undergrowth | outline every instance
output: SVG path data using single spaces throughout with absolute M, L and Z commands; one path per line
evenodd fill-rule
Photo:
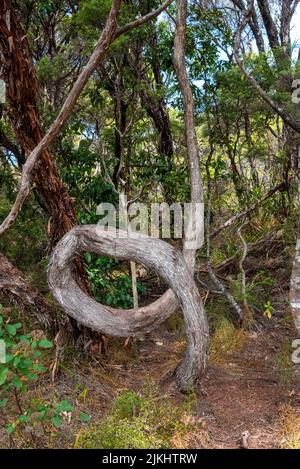
M 193 397 L 189 397 L 182 403 L 176 404 L 167 396 L 161 396 L 159 390 L 151 386 L 141 394 L 126 390 L 119 394 L 106 418 L 78 433 L 74 447 L 88 449 L 96 448 L 107 449 L 150 449 L 202 447 L 210 444 L 202 422 L 191 414 L 194 403 Z
M 279 425 L 280 445 L 281 449 L 300 449 L 300 415 L 298 411 L 293 407 L 289 404 L 285 404 L 280 408 L 279 421 Z

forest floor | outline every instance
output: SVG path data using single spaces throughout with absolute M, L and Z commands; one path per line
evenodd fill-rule
M 199 426 L 187 437 L 177 438 L 174 447 L 193 448 L 300 448 L 300 366 L 292 363 L 292 342 L 296 337 L 288 307 L 288 285 L 277 285 L 272 292 L 272 302 L 276 307 L 269 318 L 262 313 L 253 313 L 252 321 L 243 329 L 233 327 L 232 323 L 226 321 L 213 330 L 208 370 L 200 388 L 194 390 L 188 415 L 184 417 Z M 181 394 L 164 377 L 176 367 L 183 355 L 185 347 L 184 323 L 178 314 L 156 331 L 140 339 L 126 343 L 123 339 L 109 339 L 106 355 L 99 352 L 99 344 L 93 344 L 90 355 L 85 357 L 71 349 L 66 348 L 58 364 L 58 371 L 53 383 L 48 372 L 35 386 L 26 397 L 36 400 L 55 400 L 67 399 L 91 416 L 91 422 L 82 427 L 82 422 L 65 420 L 60 430 L 52 428 L 46 435 L 37 433 L 37 447 L 56 447 L 73 448 L 81 434 L 94 425 L 105 421 L 117 397 L 127 391 L 143 396 L 147 387 L 154 386 L 158 391 L 158 396 L 149 403 L 154 409 L 159 400 L 161 406 L 175 407 L 190 398 Z M 21 436 L 9 446 L 24 447 L 32 446 L 31 442 Z M 9 443 L 0 429 L 0 447 L 8 447 Z M 222 317 L 225 311 L 214 312 Z M 49 361 L 55 360 L 53 351 Z
M 216 356 L 209 365 L 206 376 L 193 404 L 192 418 L 201 423 L 201 437 L 195 435 L 187 442 L 178 445 L 193 448 L 272 448 L 299 447 L 300 443 L 300 379 L 300 365 L 293 365 L 291 359 L 291 344 L 295 336 L 292 324 L 285 311 L 269 319 L 262 319 L 247 331 L 234 349 Z M 167 384 L 163 384 L 163 378 L 169 370 L 174 368 L 182 356 L 185 346 L 183 331 L 172 332 L 165 326 L 158 331 L 149 335 L 141 341 L 136 341 L 124 347 L 124 341 L 111 339 L 107 354 L 104 358 L 97 355 L 87 364 L 76 363 L 76 359 L 67 365 L 61 363 L 61 373 L 57 376 L 55 384 L 41 386 L 40 393 L 44 396 L 46 388 L 48 393 L 55 388 L 55 394 L 73 399 L 76 394 L 83 389 L 88 389 L 88 396 L 84 402 L 94 422 L 104 417 L 117 395 L 125 390 L 141 393 L 150 382 L 158 386 L 164 396 L 175 405 L 185 397 Z M 59 444 L 57 438 L 49 446 L 61 444 L 67 447 L 72 447 L 76 438 L 76 425 L 64 432 L 64 439 Z
M 294 417 L 298 413 L 300 401 L 300 390 L 296 367 L 288 363 L 289 344 L 292 340 L 293 330 L 292 326 L 284 321 L 270 320 L 267 325 L 245 335 L 243 345 L 218 363 L 210 364 L 197 399 L 197 404 L 193 411 L 194 417 L 201 419 L 207 435 L 207 446 L 202 439 L 201 446 L 211 448 L 240 448 L 244 446 L 251 448 L 278 448 L 285 444 L 285 417 L 288 412 Z M 108 359 L 106 366 L 112 380 L 119 383 L 120 389 L 126 384 L 126 388 L 140 391 L 149 378 L 158 383 L 168 370 L 172 369 L 182 355 L 184 344 L 177 334 L 162 331 L 151 336 L 139 344 L 138 358 L 130 359 L 126 365 L 116 358 Z M 176 392 L 165 389 L 175 400 L 181 398 Z

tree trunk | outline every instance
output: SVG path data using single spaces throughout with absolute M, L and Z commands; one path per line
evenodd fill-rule
M 14 302 L 21 309 L 32 312 L 41 326 L 45 329 L 53 336 L 57 331 L 57 323 L 55 313 L 53 312 L 53 308 L 36 289 L 31 286 L 29 281 L 17 268 L 12 265 L 4 255 L 0 253 L 0 290 Z
M 80 289 L 75 280 L 72 270 L 72 261 L 75 253 L 93 252 L 97 254 L 111 256 L 120 260 L 129 260 L 146 265 L 162 277 L 177 296 L 184 315 L 187 340 L 187 351 L 183 361 L 178 367 L 175 373 L 178 385 L 181 390 L 186 390 L 202 376 L 206 365 L 208 343 L 209 339 L 208 326 L 201 298 L 199 294 L 192 275 L 181 253 L 176 250 L 166 242 L 135 233 L 128 236 L 124 233 L 120 233 L 95 225 L 86 225 L 72 230 L 60 241 L 53 253 L 48 272 L 48 281 L 53 294 L 66 313 L 85 326 L 110 336 L 127 337 L 138 336 L 152 330 L 157 324 L 153 319 L 156 315 L 156 310 L 153 305 L 137 310 L 118 310 L 99 304 Z
M 297 239 L 296 250 L 294 259 L 290 285 L 290 303 L 291 309 L 293 316 L 296 330 L 300 336 L 300 239 Z
M 0 42 L 2 74 L 7 84 L 8 113 L 19 142 L 25 153 L 26 158 L 40 142 L 43 136 L 41 121 L 38 108 L 38 86 L 27 36 L 9 3 L 5 0 L 0 4 Z M 51 218 L 49 235 L 50 239 L 50 248 L 54 247 L 64 234 L 77 224 L 73 201 L 59 175 L 55 161 L 49 150 L 45 150 L 33 171 L 33 180 L 39 193 L 42 197 L 48 214 Z M 84 279 L 84 270 L 78 266 L 80 277 Z

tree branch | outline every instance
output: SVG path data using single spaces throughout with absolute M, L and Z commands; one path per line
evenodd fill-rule
M 127 33 L 136 28 L 150 21 L 155 18 L 167 8 L 174 0 L 167 0 L 167 1 L 163 3 L 160 7 L 153 11 L 137 19 L 118 29 L 115 35 L 115 38 Z
M 264 196 L 260 199 L 251 205 L 250 207 L 243 211 L 235 215 L 229 219 L 219 227 L 211 233 L 211 238 L 215 238 L 220 232 L 236 223 L 238 220 L 248 215 L 264 202 L 272 196 L 277 192 L 282 191 L 286 188 L 286 182 L 284 182 L 279 184 L 272 189 Z M 293 179 L 293 177 L 292 176 L 289 180 L 290 183 Z
M 248 0 L 248 7 L 244 14 L 241 22 L 236 33 L 234 48 L 234 56 L 237 63 L 241 71 L 249 82 L 250 82 L 255 89 L 263 100 L 272 108 L 274 112 L 280 116 L 286 124 L 298 133 L 300 133 L 300 123 L 298 122 L 267 94 L 252 75 L 248 73 L 244 64 L 240 56 L 240 49 L 241 35 L 243 30 L 249 21 L 250 16 L 254 5 L 254 0 Z
M 70 116 L 82 91 L 91 75 L 104 57 L 109 47 L 114 40 L 122 34 L 142 25 L 159 15 L 165 8 L 171 4 L 173 0 L 169 0 L 156 10 L 138 19 L 117 30 L 117 21 L 120 13 L 120 9 L 122 0 L 113 0 L 112 6 L 110 11 L 104 28 L 93 52 L 87 64 L 79 75 L 58 116 L 52 124 L 43 138 L 40 142 L 28 157 L 23 167 L 21 182 L 19 191 L 13 206 L 10 212 L 0 226 L 0 237 L 14 223 L 31 189 L 31 175 L 37 160 L 40 156 L 52 143 Z

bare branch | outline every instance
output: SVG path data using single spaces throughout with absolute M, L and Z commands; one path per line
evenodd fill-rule
M 220 232 L 236 223 L 238 220 L 248 215 L 252 212 L 264 202 L 271 197 L 277 192 L 285 190 L 287 185 L 286 182 L 284 182 L 279 184 L 272 189 L 264 196 L 260 199 L 253 203 L 250 207 L 239 213 L 235 215 L 229 219 L 219 227 L 211 233 L 211 238 L 213 238 L 217 236 Z M 289 177 L 289 182 L 290 182 L 294 179 L 292 176 L 290 179 Z
M 160 7 L 144 16 L 141 17 L 137 19 L 118 29 L 115 35 L 115 39 L 121 35 L 125 34 L 138 27 L 150 21 L 160 15 L 174 0 L 167 0 L 167 1 L 163 3 Z

